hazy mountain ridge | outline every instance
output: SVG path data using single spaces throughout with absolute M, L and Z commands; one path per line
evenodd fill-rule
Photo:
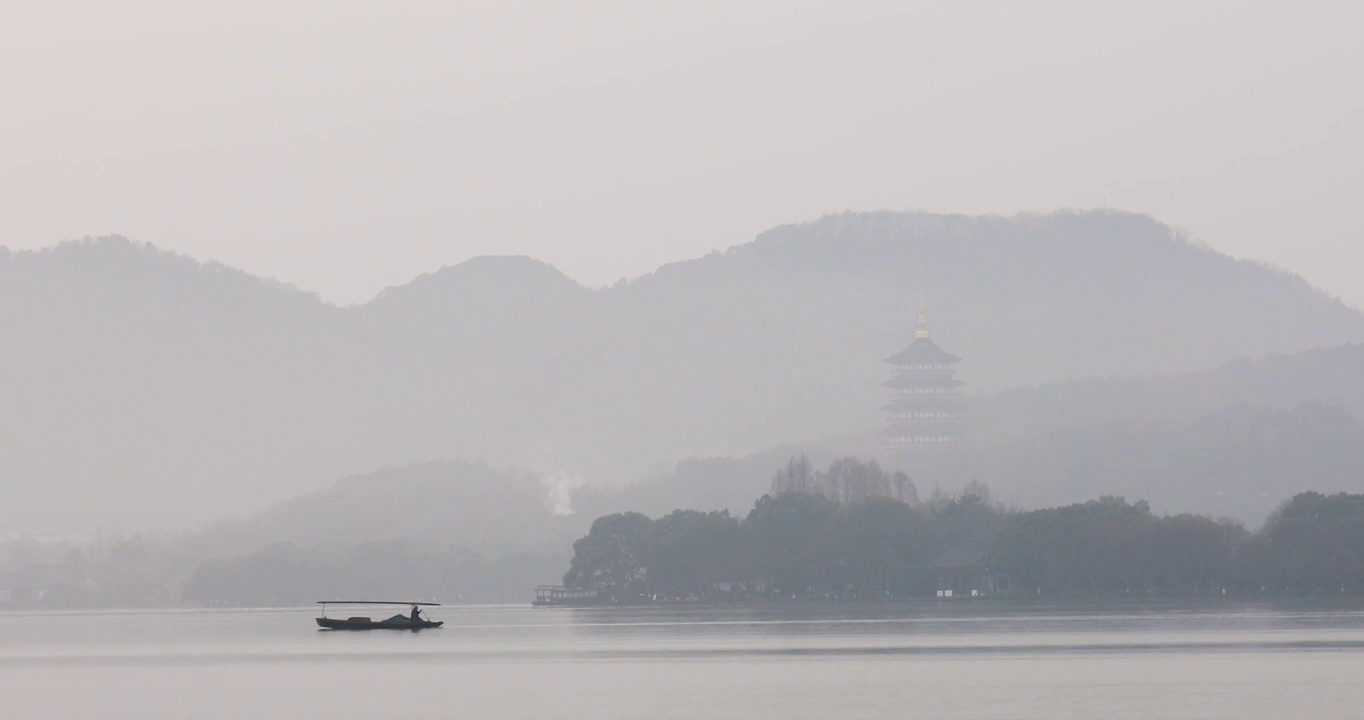
M 202 262 L 184 255 L 116 235 L 63 242 L 41 250 L 12 252 L 0 245 L 0 271 L 6 272 L 6 286 L 11 292 L 19 288 L 38 290 L 49 283 L 71 283 L 60 287 L 91 292 L 119 292 L 121 299 L 190 302 L 218 309 L 244 310 L 264 306 L 279 314 L 282 306 L 295 308 L 295 312 L 324 312 L 330 307 L 315 295 L 276 280 L 262 278 L 216 262 Z M 224 298 L 238 304 L 217 308 Z
M 1162 376 L 1092 378 L 1012 390 L 974 401 L 973 417 L 978 430 L 1009 435 L 1036 428 L 1112 421 L 1130 417 L 1188 420 L 1242 403 L 1289 410 L 1305 401 L 1340 407 L 1357 420 L 1364 420 L 1364 345 L 1350 344 L 1326 348 L 1316 348 L 1289 355 L 1272 354 L 1255 361 L 1242 358 L 1208 371 Z
M 921 475 L 955 488 L 974 478 L 988 482 L 1001 498 L 1029 507 L 1040 507 L 1095 493 L 1147 500 L 1159 512 L 1194 512 L 1233 517 L 1255 525 L 1266 518 L 1283 496 L 1321 487 L 1323 492 L 1364 490 L 1364 432 L 1356 419 L 1336 407 L 1306 401 L 1291 409 L 1246 404 L 1234 405 L 1193 417 L 1132 417 L 1056 426 L 1041 425 L 1028 433 L 1010 437 L 985 435 L 925 459 L 920 466 Z
M 371 301 L 352 310 L 373 331 L 387 336 L 402 331 L 410 342 L 435 341 L 451 349 L 473 350 L 490 345 L 530 346 L 556 331 L 583 308 L 579 306 L 594 294 L 548 264 L 523 256 L 484 256 L 422 276 L 405 285 L 387 288 Z
M 287 500 L 251 517 L 241 530 L 258 543 L 292 542 L 321 547 L 376 541 L 419 541 L 498 554 L 511 551 L 561 549 L 561 541 L 571 541 L 579 525 L 553 514 L 548 489 L 536 474 L 523 470 L 496 469 L 477 463 L 454 461 L 391 468 L 344 478 L 324 489 Z
M 349 313 L 284 286 L 117 238 L 65 244 L 49 251 L 12 255 L 0 282 L 0 312 L 7 344 L 6 372 L 0 380 L 10 404 L 0 415 L 0 429 L 11 442 L 0 461 L 0 476 L 5 484 L 4 521 L 62 526 L 64 520 L 138 527 L 240 515 L 358 470 L 447 455 L 446 446 L 421 448 L 429 440 L 402 420 L 416 403 L 408 381 L 375 382 L 376 377 L 409 377 L 422 367 L 407 353 L 388 351 L 356 329 Z
M 1093 375 L 1165 374 L 1213 367 L 1234 358 L 1364 340 L 1364 317 L 1296 278 L 1194 246 L 1149 217 L 1099 212 L 975 218 L 907 213 L 850 213 L 775 229 L 748 243 L 599 290 L 585 289 L 549 266 L 527 258 L 482 258 L 417 279 L 355 308 L 338 308 L 285 286 L 119 239 L 66 244 L 44 252 L 0 255 L 0 316 L 11 357 L 0 387 L 15 401 L 0 413 L 0 429 L 15 441 L 0 455 L 1 521 L 82 526 L 119 519 L 134 526 L 242 515 L 356 472 L 459 457 L 618 482 L 639 478 L 686 456 L 746 455 L 792 441 L 870 433 L 880 426 L 887 357 L 909 342 L 919 291 L 927 291 L 934 338 L 965 359 L 960 372 L 972 394 Z

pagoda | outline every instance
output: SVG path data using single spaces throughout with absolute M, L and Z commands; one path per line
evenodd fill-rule
M 905 350 L 885 360 L 895 367 L 893 378 L 884 385 L 893 391 L 892 401 L 881 409 L 889 413 L 889 424 L 882 434 L 888 438 L 888 449 L 905 453 L 951 441 L 963 433 L 959 416 L 960 398 L 957 389 L 962 383 L 954 377 L 955 371 L 952 366 L 962 359 L 939 348 L 929 337 L 926 303 L 921 297 L 918 320 L 919 326 L 913 341 Z

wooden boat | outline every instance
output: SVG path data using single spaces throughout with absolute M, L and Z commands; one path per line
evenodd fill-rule
M 322 616 L 314 619 L 320 628 L 330 630 L 362 630 L 383 629 L 414 630 L 437 628 L 443 626 L 443 621 L 433 621 L 421 619 L 419 615 L 414 623 L 413 616 L 417 614 L 417 608 L 424 606 L 439 606 L 439 603 L 386 601 L 317 601 L 322 607 Z M 366 616 L 354 616 L 343 619 L 326 617 L 326 608 L 327 604 L 352 605 L 379 605 L 412 606 L 413 614 L 400 613 L 377 621 Z
M 573 589 L 560 586 L 553 586 L 544 585 L 535 587 L 535 598 L 532 603 L 532 607 L 565 606 L 592 606 L 608 604 L 609 598 L 595 589 Z

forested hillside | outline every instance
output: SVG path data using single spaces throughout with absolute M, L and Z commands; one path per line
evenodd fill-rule
M 1073 378 L 1148 375 L 1205 370 L 1231 360 L 1364 340 L 1364 316 L 1289 275 L 1198 247 L 1149 217 L 1103 211 L 1003 218 L 883 212 L 839 215 L 775 229 L 749 243 L 599 290 L 584 289 L 552 268 L 527 258 L 483 258 L 419 278 L 360 307 L 336 308 L 289 287 L 117 238 L 68 243 L 43 252 L 0 253 L 0 329 L 5 345 L 0 460 L 0 524 L 87 529 L 99 523 L 148 528 L 242 515 L 349 475 L 390 466 L 460 458 L 578 477 L 588 484 L 628 482 L 666 474 L 680 457 L 749 455 L 784 443 L 868 434 L 879 428 L 887 369 L 881 360 L 909 342 L 918 295 L 927 293 L 934 338 L 965 359 L 960 372 L 973 396 Z M 1113 419 L 1078 396 L 1067 413 L 1076 418 Z

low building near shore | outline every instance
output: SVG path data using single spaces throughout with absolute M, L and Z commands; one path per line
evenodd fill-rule
M 933 576 L 937 598 L 963 598 L 997 596 L 1015 590 L 1015 581 L 1011 574 L 993 569 L 990 564 L 990 545 L 984 542 L 969 542 L 951 546 L 928 566 L 929 575 Z

